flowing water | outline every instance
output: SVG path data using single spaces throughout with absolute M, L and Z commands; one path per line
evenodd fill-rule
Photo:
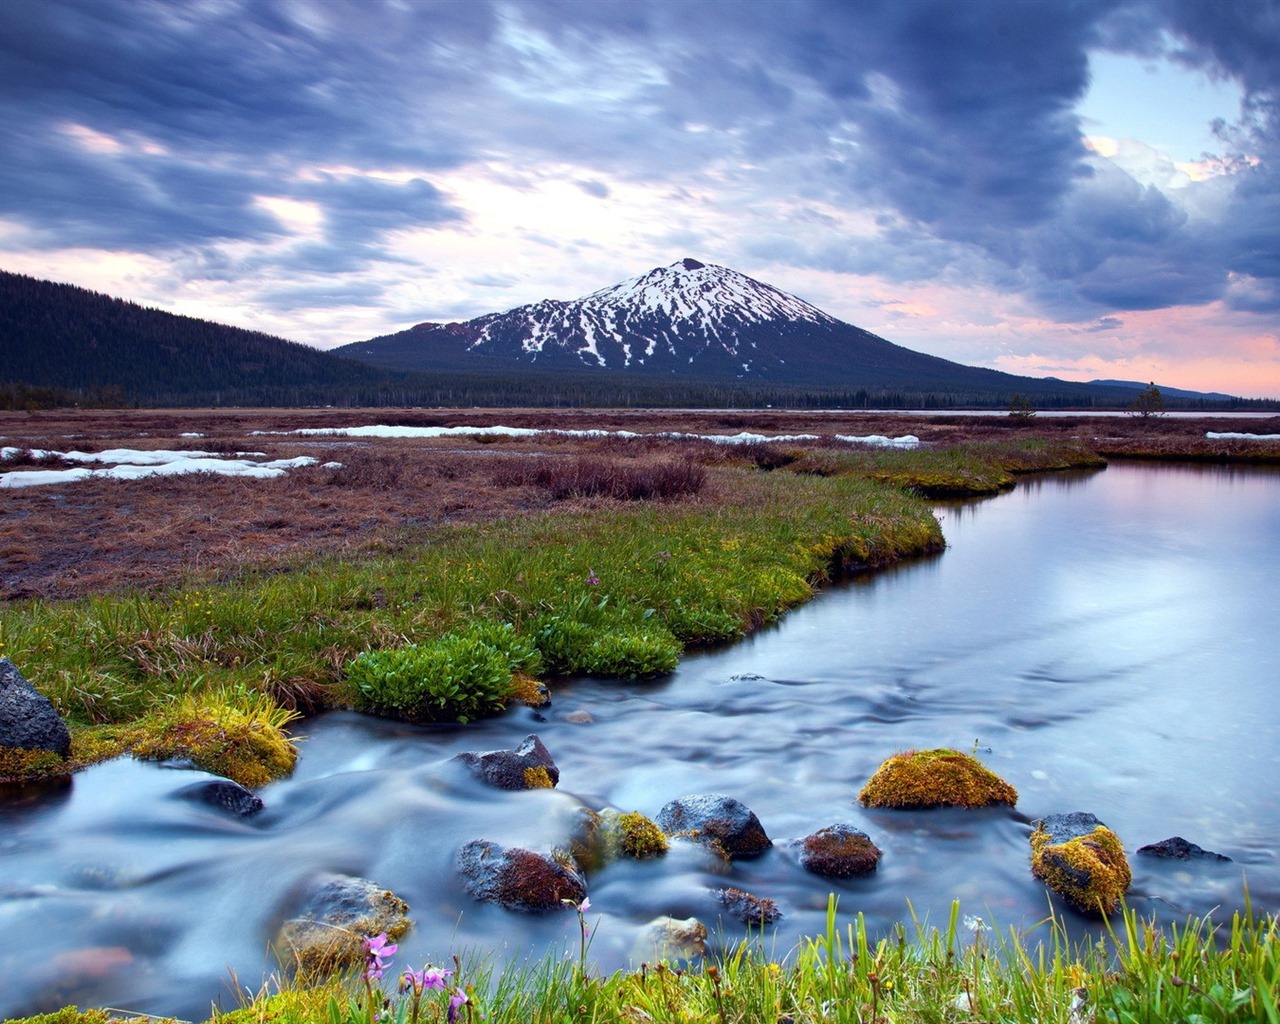
M 561 842 L 578 806 L 656 813 L 671 798 L 694 793 L 729 793 L 756 812 L 776 845 L 760 859 L 721 866 L 687 843 L 657 861 L 615 863 L 590 876 L 591 961 L 603 972 L 626 966 L 648 920 L 695 915 L 711 929 L 713 948 L 747 934 L 708 894 L 729 885 L 775 900 L 785 916 L 760 939 L 779 958 L 822 928 L 829 892 L 837 893 L 842 919 L 860 911 L 878 932 L 914 914 L 944 926 L 952 900 L 999 927 L 1030 926 L 1046 917 L 1050 901 L 1027 867 L 1030 822 L 1041 815 L 1085 809 L 1103 819 L 1123 840 L 1136 876 L 1129 902 L 1143 913 L 1179 920 L 1190 914 L 1228 917 L 1250 897 L 1257 911 L 1280 912 L 1280 725 L 1274 689 L 1280 653 L 1280 474 L 1260 469 L 1116 465 L 1100 472 L 1032 477 L 1001 497 L 938 508 L 949 546 L 943 554 L 829 589 L 779 624 L 729 648 L 688 656 L 670 678 L 655 682 L 575 680 L 555 688 L 553 706 L 462 727 L 412 727 L 340 712 L 309 721 L 296 776 L 262 790 L 267 810 L 243 821 L 173 796 L 194 773 L 125 761 L 98 766 L 34 800 L 0 802 L 0 1018 L 74 1002 L 204 1019 L 216 998 L 227 1004 L 230 971 L 255 989 L 275 966 L 267 946 L 308 882 L 327 871 L 371 878 L 409 901 L 414 922 L 394 966 L 447 962 L 453 950 L 491 950 L 503 962 L 577 952 L 577 920 L 571 912 L 524 916 L 473 902 L 452 868 L 457 847 L 476 838 L 546 850 Z M 855 794 L 884 758 L 901 749 L 934 745 L 972 751 L 1020 791 L 1016 810 L 869 812 Z M 506 793 L 482 787 L 450 760 L 460 751 L 514 748 L 529 732 L 540 735 L 562 771 L 558 790 Z M 838 821 L 864 828 L 885 853 L 873 877 L 833 883 L 801 870 L 789 842 Z M 1165 862 L 1134 854 L 1138 846 L 1178 834 L 1232 861 Z M 1098 924 L 1058 908 L 1076 938 Z

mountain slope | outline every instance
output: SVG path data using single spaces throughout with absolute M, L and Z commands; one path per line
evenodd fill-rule
M 88 290 L 0 271 L 0 384 L 60 389 L 75 395 L 110 396 L 140 404 L 281 402 L 289 405 L 330 399 L 339 390 L 371 389 L 388 378 L 386 372 L 272 336 L 148 308 Z
M 753 380 L 763 383 L 833 387 L 889 388 L 991 397 L 1016 393 L 1073 397 L 1080 401 L 1115 400 L 1118 392 L 1066 382 L 1021 377 L 965 365 L 909 350 L 833 317 L 802 300 L 725 267 L 685 259 L 573 301 L 546 300 L 459 323 L 417 325 L 409 330 L 337 348 L 334 352 L 387 369 L 436 371 L 520 366 L 553 370 L 624 371 L 628 376 L 662 374 L 713 380 Z

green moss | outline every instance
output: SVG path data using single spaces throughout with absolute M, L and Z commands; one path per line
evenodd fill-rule
M 254 788 L 290 774 L 297 760 L 297 749 L 283 727 L 297 715 L 278 707 L 261 695 L 246 707 L 225 701 L 212 694 L 199 698 L 185 697 L 131 724 L 73 729 L 71 754 L 65 762 L 50 752 L 0 749 L 0 779 L 24 780 L 54 777 L 73 773 L 93 764 L 129 754 L 144 760 L 189 760 L 204 770 Z
M 1016 805 L 1017 791 L 971 756 L 951 749 L 938 748 L 930 750 L 901 752 L 886 760 L 861 790 L 858 798 L 865 806 L 909 809 L 948 806 L 973 808 L 996 804 Z
M 311 988 L 286 989 L 271 995 L 258 996 L 251 1005 L 225 1013 L 215 1013 L 209 1024 L 310 1024 L 330 1020 L 329 1007 L 332 1000 L 345 1006 L 349 998 L 347 990 L 335 979 Z
M 1090 833 L 1054 844 L 1042 823 L 1030 836 L 1032 873 L 1081 912 L 1109 914 L 1116 908 L 1131 883 L 1132 874 L 1120 840 L 1107 826 L 1098 825 Z
M 130 1021 L 135 1022 L 140 1019 L 138 1015 L 132 1014 L 118 1016 L 106 1010 L 100 1009 L 88 1009 L 81 1012 L 77 1006 L 68 1006 L 54 1012 L 20 1018 L 6 1019 L 4 1024 L 115 1024 L 115 1022 Z M 152 1024 L 179 1024 L 174 1018 L 145 1018 Z

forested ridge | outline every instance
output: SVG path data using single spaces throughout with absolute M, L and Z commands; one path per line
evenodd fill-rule
M 0 271 L 0 383 L 11 389 L 25 386 L 27 395 L 42 390 L 79 397 L 89 403 L 168 404 L 196 402 L 214 404 L 323 400 L 347 390 L 374 392 L 390 375 L 297 343 L 261 333 L 152 309 L 82 288 Z

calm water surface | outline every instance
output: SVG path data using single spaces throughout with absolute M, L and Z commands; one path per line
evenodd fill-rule
M 939 508 L 949 547 L 943 554 L 827 591 L 779 625 L 728 649 L 688 657 L 670 679 L 640 684 L 579 680 L 556 688 L 553 707 L 459 728 L 415 728 L 344 713 L 309 722 L 296 777 L 261 791 L 269 809 L 246 824 L 172 797 L 194 774 L 129 762 L 99 766 L 35 805 L 0 805 L 0 1018 L 75 1002 L 204 1019 L 232 969 L 252 988 L 274 967 L 266 948 L 309 880 L 326 871 L 368 876 L 408 900 L 415 923 L 395 963 L 446 962 L 452 951 L 478 947 L 510 960 L 577 948 L 574 915 L 520 916 L 472 902 L 453 874 L 455 849 L 475 837 L 545 849 L 563 842 L 568 821 L 582 804 L 655 814 L 668 799 L 722 791 L 754 809 L 776 844 L 763 858 L 722 868 L 686 845 L 655 862 L 614 864 L 590 876 L 593 962 L 605 972 L 627 965 L 645 923 L 661 915 L 699 917 L 721 945 L 743 938 L 743 926 L 721 918 L 708 890 L 732 885 L 776 900 L 786 916 L 762 940 L 778 957 L 821 928 L 829 891 L 837 892 L 844 918 L 860 911 L 879 930 L 912 913 L 944 925 L 952 901 L 1000 926 L 1029 926 L 1046 917 L 1049 899 L 1027 868 L 1030 820 L 1053 812 L 1092 811 L 1122 837 L 1135 872 L 1130 904 L 1167 919 L 1210 913 L 1229 918 L 1248 892 L 1257 910 L 1280 912 L 1280 730 L 1275 683 L 1280 646 L 1280 475 L 1264 470 L 1117 465 L 1101 472 L 1032 478 L 1000 498 Z M 944 746 L 973 750 L 1021 793 L 1016 810 L 907 812 L 866 811 L 856 793 L 884 758 L 905 747 Z M 531 731 L 542 737 L 562 771 L 559 790 L 509 793 L 482 788 L 449 761 L 459 751 L 514 747 Z M 800 869 L 788 842 L 837 821 L 863 827 L 885 852 L 874 877 L 834 885 Z M 1133 855 L 1138 846 L 1177 834 L 1233 858 L 1232 863 L 1164 863 Z M 1063 912 L 1074 936 L 1089 935 L 1089 920 Z

